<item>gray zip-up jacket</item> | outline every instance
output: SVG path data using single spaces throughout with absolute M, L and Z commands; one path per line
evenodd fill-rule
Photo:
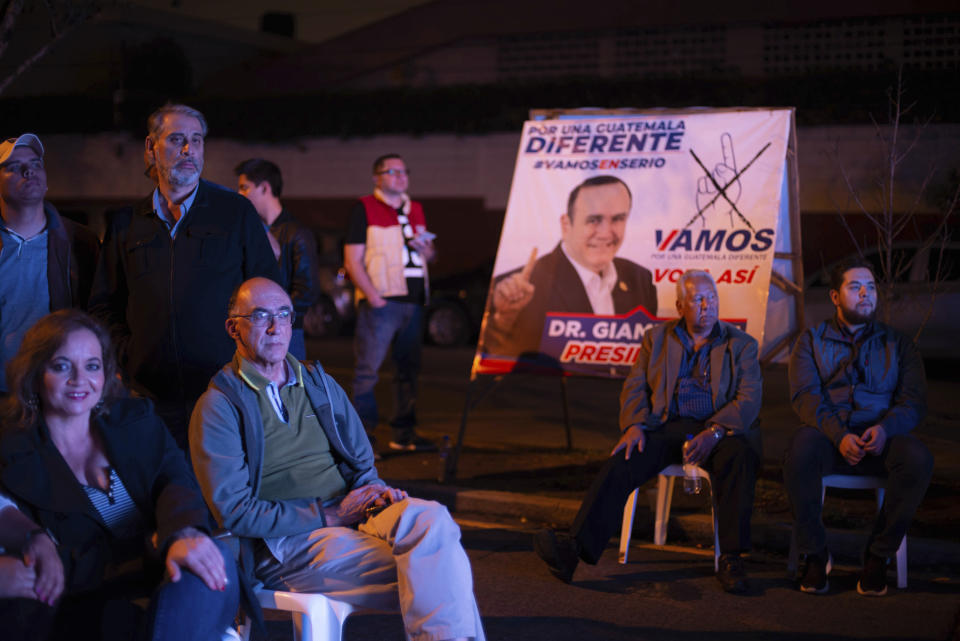
M 817 428 L 837 446 L 848 433 L 860 434 L 874 424 L 882 425 L 888 437 L 910 432 L 924 420 L 926 413 L 926 380 L 921 355 L 911 340 L 891 327 L 877 321 L 871 322 L 854 338 L 842 331 L 835 316 L 800 334 L 788 364 L 792 406 L 804 424 Z
M 194 469 L 204 497 L 219 525 L 240 537 L 265 539 L 296 534 L 326 526 L 322 506 L 315 497 L 276 501 L 259 499 L 264 445 L 264 431 L 256 394 L 241 380 L 232 362 L 222 368 L 212 379 L 207 390 L 200 398 L 193 412 L 189 428 L 190 450 Z M 303 382 L 309 400 L 328 439 L 348 491 L 372 483 L 382 483 L 374 466 L 373 452 L 360 420 L 342 388 L 316 362 L 303 364 Z M 336 504 L 342 496 L 327 501 L 325 505 Z

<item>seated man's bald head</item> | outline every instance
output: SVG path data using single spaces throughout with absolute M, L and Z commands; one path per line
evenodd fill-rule
M 248 280 L 237 287 L 230 299 L 229 312 L 225 325 L 228 334 L 235 340 L 238 355 L 249 362 L 266 375 L 275 368 L 281 367 L 289 348 L 294 312 L 290 297 L 279 284 L 269 279 L 257 277 Z
M 280 285 L 271 279 L 260 277 L 254 277 L 243 282 L 235 288 L 229 300 L 228 309 L 228 314 L 232 315 L 236 313 L 237 306 L 241 303 L 241 298 L 248 300 L 251 296 L 272 291 L 278 291 L 286 295 L 286 293 Z M 287 296 L 288 301 L 291 299 Z

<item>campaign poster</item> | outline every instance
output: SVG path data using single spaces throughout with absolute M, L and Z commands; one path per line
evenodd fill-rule
M 790 108 L 681 111 L 525 122 L 473 368 L 474 373 L 499 374 L 516 370 L 624 378 L 637 356 L 644 333 L 655 325 L 676 316 L 676 279 L 687 269 L 707 269 L 718 283 L 721 319 L 736 323 L 762 343 L 767 299 L 776 244 L 778 213 L 785 195 L 786 155 L 792 116 Z

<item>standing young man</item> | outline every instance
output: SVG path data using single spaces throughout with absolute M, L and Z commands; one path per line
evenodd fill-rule
M 303 324 L 305 316 L 320 295 L 316 272 L 318 260 L 315 237 L 311 231 L 298 223 L 291 213 L 284 208 L 280 199 L 283 186 L 282 175 L 278 166 L 269 160 L 252 158 L 238 164 L 234 171 L 238 177 L 238 192 L 252 202 L 264 226 L 281 271 L 281 285 L 293 300 L 295 315 L 289 352 L 301 361 L 306 359 L 305 342 Z
M 0 396 L 6 392 L 5 364 L 18 351 L 24 333 L 41 317 L 57 309 L 86 306 L 96 264 L 99 242 L 94 232 L 59 215 L 55 208 L 44 200 L 47 189 L 47 177 L 44 162 L 44 148 L 37 135 L 27 133 L 0 143 L 0 338 Z
M 416 435 L 416 400 L 421 351 L 422 310 L 428 299 L 429 287 L 427 264 L 436 257 L 431 233 L 427 233 L 422 206 L 408 197 L 409 173 L 402 158 L 396 154 L 387 154 L 376 159 L 373 165 L 374 193 L 360 199 L 353 209 L 345 246 L 345 265 L 357 290 L 357 321 L 355 335 L 355 373 L 353 385 L 353 403 L 373 444 L 378 418 L 378 408 L 374 393 L 380 367 L 389 348 L 395 364 L 395 412 L 392 420 L 393 438 L 388 445 L 394 450 L 411 451 L 435 449 L 435 444 Z

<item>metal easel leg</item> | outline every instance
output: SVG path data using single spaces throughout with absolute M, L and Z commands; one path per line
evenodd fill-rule
M 569 412 L 567 389 L 567 377 L 562 375 L 560 379 L 563 410 L 566 440 L 566 450 L 572 450 L 572 436 Z

